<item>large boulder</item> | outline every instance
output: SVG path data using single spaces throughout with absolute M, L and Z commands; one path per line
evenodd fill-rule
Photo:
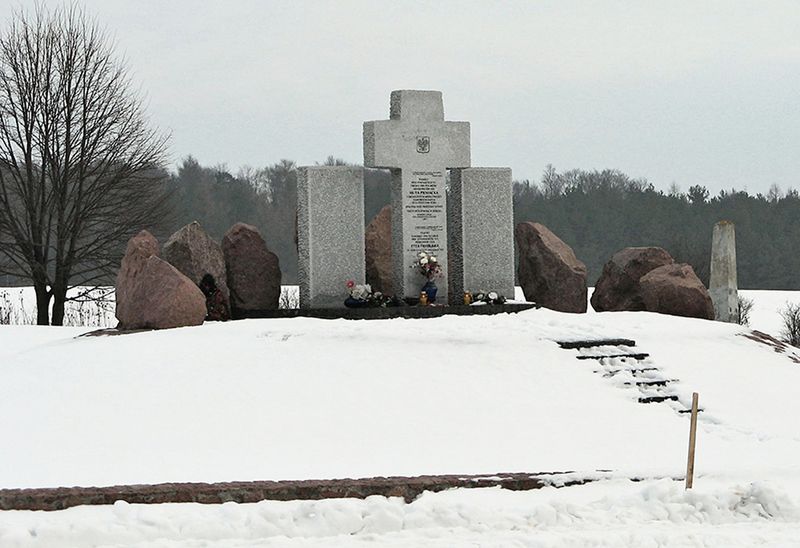
M 202 324 L 206 316 L 206 299 L 195 283 L 167 262 L 158 257 L 158 242 L 150 233 L 143 231 L 129 241 L 117 279 L 116 294 L 116 314 L 120 329 L 158 329 L 198 325 Z
M 222 241 L 222 248 L 225 260 L 227 273 L 227 284 L 229 289 L 232 312 L 236 315 L 236 311 L 277 309 L 281 292 L 281 274 L 278 257 L 268 249 L 265 241 L 256 227 L 243 223 L 236 223 L 225 235 Z
M 518 223 L 515 229 L 515 237 L 519 252 L 518 279 L 527 300 L 557 311 L 582 313 L 587 311 L 587 268 L 576 256 L 572 248 L 564 242 L 542 224 L 530 222 Z
M 656 268 L 674 263 L 673 259 L 668 252 L 659 247 L 627 247 L 618 252 L 605 264 L 601 275 L 596 284 L 591 300 L 592 307 L 597 311 L 638 311 L 646 309 L 640 293 L 639 282 L 644 275 Z
M 152 256 L 159 256 L 159 245 L 157 240 L 149 231 L 142 230 L 128 242 L 116 280 L 115 291 L 115 314 L 121 327 L 133 322 L 135 309 L 133 296 L 137 279 L 142 272 L 148 259 Z
M 712 300 L 708 291 L 690 265 L 673 263 L 656 268 L 644 275 L 639 281 L 641 297 L 647 311 L 680 316 L 700 318 L 713 320 L 715 316 Z
M 163 258 L 198 285 L 206 274 L 210 274 L 221 294 L 225 306 L 229 308 L 229 293 L 225 261 L 221 247 L 203 230 L 199 223 L 195 221 L 183 227 L 173 234 L 163 246 L 162 254 Z
M 392 247 L 391 222 L 392 210 L 390 205 L 385 205 L 367 226 L 365 233 L 366 281 L 374 291 L 379 291 L 387 295 L 393 295 L 392 260 Z

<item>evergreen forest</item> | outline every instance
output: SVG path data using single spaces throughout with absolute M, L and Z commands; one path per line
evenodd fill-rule
M 668 191 L 658 190 L 644 178 L 633 178 L 617 170 L 587 171 L 576 169 L 560 172 L 549 165 L 539 181 L 514 181 L 514 222 L 535 221 L 545 225 L 573 248 L 578 258 L 587 265 L 590 285 L 598 278 L 605 262 L 618 250 L 628 246 L 660 246 L 670 252 L 677 261 L 690 263 L 704 282 L 708 282 L 712 228 L 717 221 L 727 219 L 736 224 L 739 287 L 750 289 L 800 289 L 800 195 L 797 190 L 772 187 L 767 194 L 753 194 L 733 189 L 711 196 L 705 187 L 696 185 L 683 192 L 674 185 Z M 261 169 L 243 168 L 232 174 L 225 166 L 203 166 L 189 156 L 167 177 L 168 197 L 172 204 L 172 214 L 158 231 L 161 242 L 179 227 L 196 219 L 218 241 L 237 220 L 258 226 L 272 251 L 279 255 L 284 283 L 295 283 L 297 278 L 297 257 L 295 239 L 296 169 L 295 163 L 286 159 Z M 390 200 L 390 174 L 382 170 L 365 170 L 365 224 Z M 343 165 L 342 160 L 329 156 L 322 165 Z

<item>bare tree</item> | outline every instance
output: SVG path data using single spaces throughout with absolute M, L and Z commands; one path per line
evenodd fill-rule
M 767 201 L 774 203 L 778 202 L 783 196 L 780 188 L 777 184 L 773 183 L 769 188 L 768 193 L 766 197 Z
M 800 303 L 793 303 L 787 302 L 785 306 L 779 311 L 782 321 L 781 339 L 785 342 L 791 345 L 800 347 Z
M 141 95 L 133 89 L 126 66 L 115 58 L 114 46 L 103 29 L 81 9 L 73 6 L 50 11 L 40 6 L 34 12 L 16 11 L 0 38 L 0 272 L 30 278 L 37 296 L 37 324 L 63 324 L 65 300 L 72 281 L 89 286 L 109 277 L 117 265 L 124 243 L 135 231 L 152 226 L 165 216 L 167 205 L 164 193 L 164 161 L 168 138 L 149 127 Z M 51 298 L 53 302 L 51 319 L 49 313 Z
M 737 300 L 737 313 L 735 319 L 739 325 L 749 326 L 751 317 L 752 310 L 754 306 L 754 300 L 738 295 Z

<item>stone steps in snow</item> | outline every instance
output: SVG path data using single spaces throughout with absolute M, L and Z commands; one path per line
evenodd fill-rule
M 620 353 L 618 354 L 596 355 L 579 355 L 575 357 L 579 360 L 587 360 L 591 359 L 598 360 L 611 359 L 624 358 L 628 358 L 636 360 L 643 360 L 651 356 L 647 353 Z
M 594 348 L 600 346 L 628 346 L 632 347 L 636 345 L 635 341 L 628 339 L 603 339 L 599 340 L 573 341 L 566 341 L 558 342 L 559 346 L 564 349 L 575 349 Z
M 633 376 L 637 376 L 643 373 L 647 373 L 653 371 L 661 371 L 655 367 L 645 367 L 643 368 L 622 368 L 604 371 L 600 370 L 595 370 L 594 373 L 604 373 L 604 376 L 613 376 L 621 372 L 630 372 Z
M 638 402 L 641 404 L 666 403 L 680 414 L 690 413 L 691 409 L 685 408 L 686 403 L 682 402 L 678 394 L 666 390 L 671 383 L 679 382 L 679 379 L 671 379 L 663 377 L 659 368 L 649 365 L 650 354 L 643 352 L 638 352 L 635 348 L 635 341 L 628 339 L 606 339 L 589 341 L 571 341 L 557 342 L 561 348 L 578 350 L 577 360 L 597 360 L 601 368 L 592 371 L 601 374 L 605 378 L 610 378 L 620 374 L 629 374 L 633 380 L 626 380 L 616 386 L 623 387 L 636 387 L 639 392 Z M 632 360 L 637 363 L 629 364 L 627 360 Z M 608 363 L 612 360 L 619 360 L 619 362 Z M 702 412 L 702 408 L 697 411 Z
M 638 402 L 643 404 L 658 403 L 666 401 L 679 401 L 679 397 L 674 394 L 667 395 L 639 397 Z
M 655 379 L 657 380 L 642 381 L 638 381 L 634 383 L 628 382 L 622 383 L 625 385 L 634 385 L 638 387 L 666 387 L 668 383 L 677 382 L 677 379 Z

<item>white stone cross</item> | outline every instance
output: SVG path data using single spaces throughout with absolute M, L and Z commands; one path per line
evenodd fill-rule
M 470 167 L 470 122 L 444 121 L 442 94 L 438 91 L 401 90 L 391 92 L 390 120 L 364 122 L 363 129 L 365 167 L 386 168 L 392 169 L 392 245 L 394 284 L 397 297 L 418 298 L 426 279 L 412 267 L 420 250 L 437 255 L 444 276 L 435 282 L 439 288 L 436 302 L 447 303 L 447 240 L 446 169 Z

